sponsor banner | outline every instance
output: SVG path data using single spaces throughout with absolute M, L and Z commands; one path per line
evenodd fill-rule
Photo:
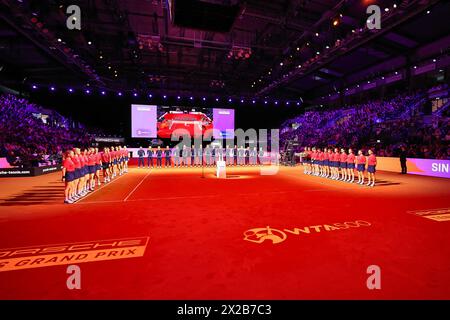
M 13 168 L 9 168 L 7 169 L 0 169 L 0 177 L 5 177 L 12 176 L 16 177 L 21 176 L 31 176 L 31 169 L 23 169 Z
M 126 140 L 124 138 L 112 137 L 96 137 L 94 138 L 96 142 L 109 143 L 122 143 Z
M 61 165 L 52 165 L 48 166 L 39 167 L 25 168 L 4 168 L 0 169 L 0 177 L 22 177 L 37 176 L 50 173 L 55 172 L 61 169 Z
M 31 247 L 6 249 L 0 249 L 0 272 L 62 265 L 77 264 L 81 263 L 141 257 L 144 255 L 149 238 L 147 237 L 138 238 L 107 240 L 99 240 L 86 242 L 65 244 L 39 245 Z
M 412 159 L 408 158 L 407 161 L 408 173 L 410 174 L 423 175 L 437 177 L 450 178 L 450 171 L 449 173 L 450 165 L 450 160 L 421 159 Z

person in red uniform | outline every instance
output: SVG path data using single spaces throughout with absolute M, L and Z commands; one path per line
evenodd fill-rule
M 105 147 L 102 153 L 101 152 L 102 162 L 102 167 L 103 171 L 104 183 L 108 183 L 110 180 L 110 169 L 109 171 L 110 165 L 110 159 L 109 148 Z
M 74 201 L 78 200 L 81 196 L 81 181 L 83 174 L 82 176 L 81 163 L 80 157 L 79 155 L 80 151 L 78 148 L 74 148 L 73 151 L 74 154 L 71 158 L 75 165 L 75 171 L 74 190 L 74 194 L 73 199 Z
M 320 148 L 316 148 L 315 163 L 315 175 L 318 176 L 320 175 Z
M 331 148 L 328 149 L 329 165 L 329 174 L 328 178 L 331 179 L 333 179 L 334 171 L 334 156 L 333 149 Z
M 86 149 L 84 149 L 82 153 L 82 154 L 84 158 L 84 168 L 85 166 L 84 175 L 84 181 L 83 188 L 85 195 L 89 192 L 90 192 L 89 185 L 89 179 L 90 175 L 88 167 L 88 160 L 89 151 Z
M 117 146 L 116 149 L 117 164 L 117 168 L 119 176 L 121 176 L 123 173 L 123 154 L 120 146 Z
M 329 173 L 329 156 L 328 149 L 326 148 L 324 148 L 323 155 L 323 177 L 328 177 Z
M 74 194 L 75 169 L 75 165 L 71 158 L 74 156 L 74 152 L 70 150 L 65 152 L 64 158 L 62 164 L 62 179 L 65 183 L 64 195 L 65 197 L 64 203 L 69 204 L 73 203 L 74 201 L 72 198 Z
M 368 177 L 368 181 L 367 186 L 374 187 L 375 185 L 375 176 L 377 161 L 376 157 L 372 150 L 370 150 L 368 151 L 369 155 L 367 160 L 368 168 L 367 166 Z
M 116 177 L 118 175 L 120 175 L 120 152 L 119 147 L 114 147 L 114 154 L 116 161 L 116 165 L 114 167 Z
M 333 157 L 334 167 L 333 165 L 334 171 L 332 179 L 334 180 L 338 180 L 339 178 L 339 172 L 340 160 L 339 149 L 337 148 L 334 149 Z
M 87 153 L 87 161 L 88 171 L 87 188 L 91 191 L 95 190 L 94 189 L 95 183 L 95 178 L 94 178 L 96 170 L 96 156 L 93 148 L 90 148 Z
M 316 152 L 315 161 L 314 160 L 315 164 L 315 175 L 318 176 L 319 176 L 320 172 L 320 152 L 321 154 L 320 148 L 316 148 Z
M 322 152 L 319 148 L 319 167 L 320 173 L 319 171 L 319 176 L 323 177 L 324 175 L 325 170 L 324 167 L 324 163 L 323 163 L 325 159 L 325 155 L 323 150 Z
M 328 173 L 329 173 L 327 177 L 331 179 L 333 174 L 334 166 L 334 157 L 332 148 L 329 148 L 328 151 L 328 160 L 329 158 L 328 165 Z
M 95 186 L 95 182 L 99 187 L 101 184 L 100 179 L 100 175 L 102 167 L 102 165 L 101 152 L 100 154 L 98 148 L 94 148 L 94 152 L 96 159 L 95 163 L 96 167 L 96 169 L 94 177 L 95 179 L 94 184 Z
M 363 185 L 364 183 L 364 174 L 366 162 L 366 158 L 363 154 L 363 151 L 361 150 L 358 151 L 358 155 L 356 158 L 357 169 L 358 175 L 358 182 L 356 183 Z
M 115 148 L 116 147 L 112 146 L 110 151 L 111 161 L 111 179 L 114 179 L 116 175 L 117 171 L 117 161 Z
M 349 153 L 347 157 L 347 168 L 348 182 L 353 183 L 354 181 L 355 175 L 354 177 L 355 161 L 355 156 L 352 149 L 349 149 L 348 152 Z
M 341 176 L 340 180 L 342 181 L 346 181 L 347 179 L 347 155 L 344 148 L 341 148 L 340 160 Z
M 125 173 L 128 173 L 128 168 L 129 156 L 129 152 L 126 146 L 123 146 L 124 158 L 125 160 L 124 165 L 124 169 Z
M 117 147 L 119 148 L 120 156 L 120 171 L 122 176 L 125 172 L 124 170 L 125 166 L 124 163 L 125 165 L 125 156 L 124 151 L 121 146 Z

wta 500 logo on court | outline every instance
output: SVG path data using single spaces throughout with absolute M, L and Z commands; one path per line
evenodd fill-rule
M 361 227 L 371 226 L 371 223 L 361 220 L 357 220 L 353 222 L 336 223 L 330 224 L 316 225 L 299 228 L 289 229 L 283 229 L 283 230 L 272 228 L 268 226 L 264 228 L 256 228 L 250 229 L 244 232 L 244 240 L 254 243 L 260 244 L 266 241 L 270 241 L 274 244 L 278 244 L 284 242 L 287 238 L 288 234 L 298 235 L 305 234 L 310 234 L 319 233 L 323 231 L 327 232 L 332 231 L 342 230 Z

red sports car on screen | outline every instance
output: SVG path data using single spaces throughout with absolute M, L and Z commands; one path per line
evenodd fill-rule
M 161 116 L 158 120 L 157 126 L 158 132 L 158 137 L 163 138 L 170 138 L 176 129 L 180 136 L 183 132 L 185 129 L 192 137 L 200 134 L 204 136 L 206 131 L 213 128 L 213 123 L 211 119 L 205 114 L 201 112 L 194 112 L 186 113 L 179 111 L 171 111 Z

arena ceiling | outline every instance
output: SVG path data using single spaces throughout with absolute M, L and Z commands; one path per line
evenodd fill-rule
M 337 87 L 391 70 L 385 62 L 402 56 L 408 64 L 433 55 L 448 53 L 450 2 L 443 0 L 400 0 L 396 1 L 372 0 L 249 0 L 245 1 L 221 0 L 185 0 L 183 10 L 174 16 L 176 1 L 158 0 L 82 0 L 77 2 L 81 9 L 81 31 L 69 30 L 66 25 L 68 14 L 64 11 L 74 1 L 40 0 L 0 0 L 0 62 L 2 66 L 0 78 L 5 85 L 12 85 L 37 83 L 41 84 L 80 87 L 90 86 L 113 90 L 148 91 L 178 94 L 195 93 L 245 97 L 268 96 L 296 99 L 300 97 L 313 98 Z M 380 32 L 361 31 L 367 19 L 366 9 L 369 4 L 378 4 L 389 17 L 384 21 Z M 196 5 L 222 5 L 231 7 L 229 12 L 216 10 L 214 15 L 204 17 Z M 437 52 L 417 53 L 420 48 L 440 40 L 447 44 Z M 350 38 L 349 44 L 334 50 L 338 41 Z M 173 23 L 174 18 L 181 22 Z

